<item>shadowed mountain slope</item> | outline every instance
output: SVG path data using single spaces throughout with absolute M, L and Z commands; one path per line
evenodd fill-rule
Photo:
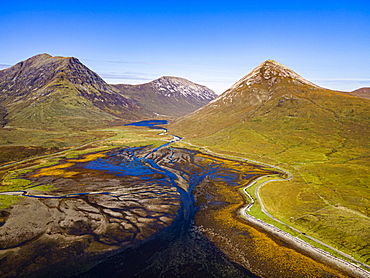
M 75 58 L 55 57 L 45 54 L 41 54 L 19 63 L 8 69 L 0 71 L 0 105 L 9 112 L 5 120 L 11 126 L 43 128 L 63 128 L 83 126 L 94 126 L 105 125 L 119 119 L 139 119 L 139 107 L 123 96 L 118 93 L 95 73 L 82 64 Z
M 197 84 L 185 79 L 176 77 L 165 76 L 148 83 L 139 85 L 128 85 L 122 84 L 113 86 L 121 91 L 121 93 L 128 96 L 136 102 L 140 106 L 149 111 L 153 111 L 154 115 L 153 116 L 163 115 L 170 116 L 182 116 L 192 112 L 206 104 L 218 96 L 211 90 L 204 86 Z
M 216 95 L 209 89 L 184 79 L 171 77 L 163 77 L 147 84 L 137 86 L 125 85 L 109 85 L 95 73 L 81 63 L 78 59 L 71 57 L 53 57 L 47 54 L 41 54 L 28 59 L 0 72 L 0 125 L 44 129 L 87 128 L 121 124 L 124 122 L 164 115 L 169 116 L 179 116 L 192 112 L 212 100 Z
M 294 178 L 290 181 L 266 184 L 260 189 L 260 194 L 268 211 L 282 220 L 340 249 L 365 262 L 370 263 L 369 235 L 370 219 L 370 162 L 370 100 L 322 88 L 306 80 L 288 68 L 272 60 L 268 60 L 260 65 L 213 101 L 194 112 L 178 119 L 170 126 L 169 131 L 197 145 L 206 147 L 217 152 L 232 154 L 280 166 L 291 172 Z

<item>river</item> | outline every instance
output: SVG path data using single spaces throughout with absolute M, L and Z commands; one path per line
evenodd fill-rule
M 75 277 L 257 277 L 248 270 L 233 262 L 199 231 L 194 222 L 194 216 L 199 208 L 195 204 L 194 197 L 192 193 L 195 187 L 203 182 L 204 178 L 215 173 L 218 168 L 217 164 L 207 168 L 198 164 L 197 167 L 179 163 L 176 159 L 170 160 L 166 168 L 157 163 L 153 154 L 160 149 L 166 147 L 171 143 L 182 139 L 174 135 L 173 140 L 154 149 L 143 157 L 137 157 L 133 148 L 131 154 L 131 161 L 135 161 L 135 174 L 156 171 L 165 175 L 167 180 L 177 189 L 181 196 L 181 207 L 176 218 L 170 226 L 158 232 L 141 244 L 126 250 L 106 260 L 87 272 Z M 143 121 L 129 125 L 142 126 L 167 131 L 164 127 L 157 126 L 168 123 L 164 121 Z M 181 172 L 188 182 L 188 188 L 184 189 L 176 184 L 177 176 L 169 170 L 168 166 Z M 186 150 L 191 161 L 196 152 Z
M 22 195 L 26 197 L 0 215 L 0 277 L 129 277 L 258 277 L 249 270 L 264 277 L 341 277 L 327 267 L 290 248 L 286 248 L 286 243 L 242 221 L 237 211 L 245 205 L 245 200 L 239 189 L 261 176 L 278 173 L 250 163 L 222 158 L 187 149 L 171 148 L 172 143 L 182 139 L 174 135 L 172 141 L 167 141 L 158 147 L 145 146 L 133 147 L 122 147 L 60 160 L 57 165 L 47 166 L 22 174 L 21 178 L 29 180 L 35 187 L 52 184 L 53 188 L 37 191 L 33 188 L 3 193 L 9 195 Z M 163 133 L 168 130 L 162 126 L 167 121 L 142 121 L 129 125 L 158 129 Z
M 34 186 L 24 190 L 2 193 L 8 195 L 23 195 L 24 199 L 5 214 L 0 227 L 0 276 L 5 277 L 15 276 L 40 277 L 186 277 L 257 277 L 245 268 L 232 261 L 203 234 L 195 223 L 194 218 L 201 206 L 194 197 L 193 190 L 208 179 L 229 179 L 217 173 L 221 168 L 225 171 L 224 163 L 210 156 L 204 157 L 196 151 L 170 148 L 172 143 L 182 139 L 175 135 L 171 141 L 167 141 L 158 147 L 143 146 L 137 147 L 124 147 L 93 154 L 93 160 L 87 155 L 77 158 L 64 158 L 56 165 L 48 166 L 23 174 L 21 178 L 29 180 Z M 167 131 L 163 126 L 166 121 L 147 121 L 130 124 L 161 130 L 162 134 Z M 52 189 L 36 191 L 37 187 L 50 184 L 54 185 Z M 104 252 L 111 257 L 98 255 L 98 265 L 94 256 Z M 60 242 L 60 246 L 51 240 L 53 238 Z M 42 251 L 37 251 L 41 246 L 45 246 Z M 21 260 L 24 267 L 18 268 Z M 1 249 L 8 252 L 1 255 Z M 20 248 L 21 252 L 11 252 Z M 79 251 L 75 253 L 77 243 Z M 23 218 L 27 214 L 27 221 Z

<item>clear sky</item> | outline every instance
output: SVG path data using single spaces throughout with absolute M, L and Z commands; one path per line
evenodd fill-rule
M 0 67 L 4 68 L 40 53 L 47 53 L 54 56 L 71 56 L 75 57 L 110 83 L 138 84 L 147 82 L 164 75 L 179 76 L 209 87 L 218 93 L 221 93 L 265 60 L 272 59 L 292 69 L 305 78 L 321 86 L 332 89 L 350 91 L 362 87 L 370 87 L 370 0 L 275 1 L 220 1 L 182 0 L 164 1 L 118 1 L 70 0 L 60 1 L 21 1 L 13 0 L 0 2 Z

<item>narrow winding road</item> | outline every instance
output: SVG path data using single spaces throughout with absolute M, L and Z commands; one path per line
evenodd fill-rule
M 240 210 L 239 212 L 242 217 L 249 220 L 252 218 L 257 221 L 264 226 L 271 228 L 272 227 L 276 232 L 292 239 L 299 244 L 317 252 L 327 257 L 338 261 L 343 264 L 345 264 L 350 267 L 357 266 L 351 264 L 346 261 L 336 257 L 327 252 L 312 245 L 294 236 L 279 229 L 274 226 L 264 222 L 258 219 L 247 213 L 255 203 L 255 201 L 251 195 L 246 190 L 255 184 L 264 177 L 260 177 L 249 184 L 243 188 L 243 192 L 249 197 L 250 203 Z M 266 184 L 271 182 L 282 181 L 287 181 L 292 179 L 293 175 L 287 171 L 278 167 L 269 165 L 271 167 L 277 169 L 277 170 L 286 174 L 288 178 L 275 179 L 271 179 L 263 182 L 258 185 L 255 190 L 255 195 L 258 203 L 260 204 L 261 210 L 263 213 L 275 221 L 283 225 L 307 238 L 319 244 L 328 248 L 346 258 L 370 270 L 369 266 L 357 260 L 345 253 L 341 252 L 341 251 L 326 244 L 321 241 L 316 239 L 281 221 L 273 216 L 266 210 L 262 200 L 259 193 L 259 189 Z M 370 277 L 370 273 L 360 268 L 358 268 L 365 276 L 363 277 Z
M 270 179 L 259 184 L 255 190 L 256 199 L 260 206 L 263 213 L 273 220 L 283 225 L 309 239 L 328 248 L 355 263 L 352 264 L 331 254 L 304 241 L 272 225 L 262 221 L 247 213 L 256 202 L 252 196 L 246 190 L 265 177 L 261 177 L 253 181 L 245 187 L 243 189 L 243 193 L 249 198 L 250 202 L 238 212 L 242 218 L 259 224 L 264 227 L 292 240 L 298 244 L 308 249 L 318 253 L 330 259 L 345 265 L 359 273 L 360 277 L 370 277 L 370 272 L 369 272 L 357 266 L 360 265 L 370 270 L 370 266 L 369 266 L 334 248 L 316 239 L 281 221 L 273 216 L 267 211 L 259 194 L 259 189 L 267 183 L 279 181 L 290 181 L 294 176 L 289 172 L 279 167 L 240 157 L 228 155 L 223 155 L 212 151 L 207 148 L 194 145 L 189 142 L 183 142 L 192 146 L 199 147 L 211 154 L 218 156 L 228 157 L 261 165 L 274 169 L 285 174 L 287 178 Z

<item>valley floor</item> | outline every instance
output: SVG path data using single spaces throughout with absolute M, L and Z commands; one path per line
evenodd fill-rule
M 274 211 L 271 207 L 271 200 L 266 198 L 265 185 L 260 190 L 261 197 L 258 197 L 257 183 L 247 191 L 250 197 L 254 199 L 255 203 L 254 207 L 248 209 L 252 215 L 262 220 L 262 222 L 243 213 L 248 222 L 244 222 L 237 213 L 246 201 L 240 192 L 240 187 L 232 190 L 224 184 L 209 182 L 205 188 L 200 187 L 195 190 L 195 195 L 198 201 L 202 201 L 206 208 L 196 215 L 196 222 L 203 234 L 216 243 L 216 245 L 235 261 L 245 267 L 264 277 L 273 277 L 282 271 L 286 273 L 286 277 L 296 277 L 297 271 L 311 277 L 312 273 L 318 273 L 318 277 L 323 277 L 324 273 L 331 273 L 332 277 L 341 277 L 340 271 L 331 269 L 328 265 L 334 265 L 352 277 L 367 277 L 368 273 L 358 269 L 352 265 L 341 262 L 336 265 L 336 259 L 326 255 L 321 256 L 317 249 L 300 241 L 306 238 L 307 229 L 297 236 L 302 239 L 297 239 L 285 235 L 286 231 L 292 232 L 290 228 L 285 227 L 273 221 L 261 212 L 261 199 L 266 206 L 268 211 Z M 77 155 L 115 148 L 119 146 L 136 146 L 154 144 L 154 147 L 163 144 L 163 140 L 170 141 L 172 137 L 168 136 L 158 136 L 156 130 L 149 130 L 133 128 L 119 127 L 109 129 L 75 134 L 67 136 L 63 133 L 51 132 L 48 137 L 35 130 L 36 138 L 40 139 L 36 148 L 28 146 L 20 148 L 13 143 L 17 140 L 24 145 L 21 138 L 26 131 L 20 129 L 14 133 L 0 136 L 8 144 L 2 143 L 4 149 L 9 148 L 9 157 L 2 151 L 3 164 L 0 168 L 0 173 L 3 180 L 1 190 L 2 192 L 19 190 L 28 185 L 16 178 L 25 166 L 34 167 L 47 161 L 53 161 L 53 157 L 73 157 Z M 0 209 L 19 201 L 19 196 L 0 195 Z M 214 149 L 219 156 L 240 160 L 240 157 L 229 156 L 233 155 L 247 157 L 247 154 L 233 153 L 220 149 Z M 205 192 L 212 195 L 211 192 L 215 192 L 214 198 L 222 202 L 211 204 L 205 197 Z M 178 142 L 176 146 L 196 149 L 199 147 Z M 294 222 L 289 222 L 293 229 L 305 227 Z M 285 184 L 291 183 L 289 176 L 285 171 Z M 278 231 L 264 222 L 272 223 L 282 230 Z M 254 161 L 242 159 L 249 163 L 256 163 L 265 167 L 266 165 Z M 271 170 L 281 172 L 281 168 L 267 167 Z M 204 147 L 198 149 L 214 154 Z M 249 242 L 247 247 L 242 247 L 245 240 Z M 259 185 L 265 184 L 269 180 L 263 180 Z M 271 251 L 271 244 L 276 247 Z M 54 158 L 54 164 L 59 160 Z M 288 223 L 285 217 L 283 223 Z M 20 153 L 13 153 L 18 149 Z M 46 148 L 46 142 L 50 142 Z M 356 257 L 363 261 L 362 257 Z M 260 270 L 264 268 L 266 272 Z

